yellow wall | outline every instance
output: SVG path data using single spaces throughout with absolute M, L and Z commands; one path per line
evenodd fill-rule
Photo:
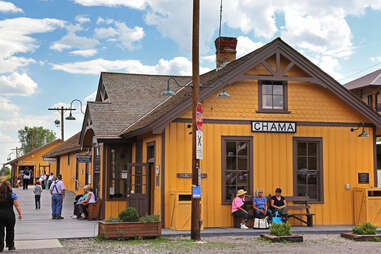
M 40 174 L 44 173 L 43 172 L 42 166 L 48 166 L 50 165 L 50 172 L 56 173 L 56 162 L 45 162 L 43 159 L 43 155 L 47 154 L 50 151 L 62 143 L 61 141 L 58 141 L 41 149 L 17 161 L 17 167 L 15 176 L 18 177 L 19 175 L 20 170 L 20 166 L 34 166 L 34 178 L 36 178 L 39 174 L 39 165 L 41 166 L 41 170 Z M 45 169 L 47 174 L 49 173 L 49 169 Z
M 77 195 L 79 194 L 83 194 L 83 186 L 85 186 L 85 173 L 86 175 L 85 168 L 86 168 L 85 163 L 78 163 L 78 180 L 79 182 L 78 189 L 75 189 L 75 180 L 74 180 L 76 176 L 76 157 L 77 153 L 73 153 L 69 153 L 70 159 L 70 164 L 68 164 L 68 154 L 67 154 L 60 156 L 60 172 L 63 178 L 66 190 L 73 192 Z M 92 174 L 92 168 L 90 162 L 88 167 L 89 169 L 89 174 Z M 87 153 L 85 152 L 80 152 L 82 153 L 78 153 L 83 155 Z

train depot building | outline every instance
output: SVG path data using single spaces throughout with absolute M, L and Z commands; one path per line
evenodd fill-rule
M 238 189 L 245 189 L 252 196 L 259 187 L 267 196 L 278 187 L 282 188 L 284 196 L 308 196 L 314 218 L 314 225 L 352 225 L 362 211 L 361 200 L 365 199 L 369 207 L 381 207 L 381 189 L 377 189 L 375 174 L 377 167 L 375 151 L 377 135 L 381 135 L 381 119 L 379 115 L 322 70 L 279 38 L 243 57 L 235 59 L 237 39 L 222 36 L 216 40 L 217 50 L 217 68 L 201 76 L 201 101 L 203 108 L 203 157 L 201 161 L 202 227 L 230 227 L 234 224 L 231 212 L 231 203 Z M 91 151 L 92 185 L 99 186 L 98 196 L 102 201 L 102 213 L 104 218 L 115 217 L 128 206 L 136 207 L 141 214 L 160 214 L 164 228 L 181 229 L 190 229 L 191 181 L 191 77 L 108 73 L 101 73 L 96 100 L 88 103 L 79 141 L 81 151 Z M 372 212 L 361 216 L 381 227 L 381 211 L 373 208 Z M 64 168 L 60 166 L 60 172 L 65 175 Z M 178 87 L 174 79 L 185 88 Z

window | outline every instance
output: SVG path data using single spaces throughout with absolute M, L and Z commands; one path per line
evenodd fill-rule
M 288 98 L 287 83 L 282 81 L 258 81 L 258 104 L 259 108 L 258 112 L 263 113 L 288 113 Z
M 128 163 L 131 163 L 131 146 L 127 145 L 126 146 L 116 147 L 111 147 L 109 154 L 109 175 L 108 192 L 109 198 L 113 199 L 114 198 L 126 198 L 128 185 L 127 180 L 125 176 L 127 172 Z
M 372 95 L 368 95 L 368 106 L 372 107 L 373 105 L 373 96 Z
M 253 154 L 252 149 L 252 137 L 222 137 L 222 204 L 231 204 L 234 197 L 239 189 L 244 189 L 250 193 L 252 184 L 252 158 Z
M 322 138 L 294 138 L 294 195 L 299 196 L 308 196 L 312 200 L 319 202 L 323 202 L 323 173 L 322 142 Z
M 67 164 L 70 165 L 70 153 L 68 153 L 67 158 Z

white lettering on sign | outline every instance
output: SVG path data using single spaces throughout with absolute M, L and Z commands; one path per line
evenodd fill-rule
M 252 132 L 261 132 L 280 133 L 295 133 L 296 131 L 296 122 L 276 122 L 258 121 L 252 121 Z
M 196 133 L 196 159 L 200 159 L 199 160 L 203 159 L 203 132 L 199 130 L 197 130 Z

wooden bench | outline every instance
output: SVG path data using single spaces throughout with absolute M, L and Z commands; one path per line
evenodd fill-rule
M 101 201 L 99 198 L 95 203 L 91 204 L 88 205 L 88 219 L 91 220 L 96 220 L 100 218 L 100 215 Z
M 288 203 L 287 204 L 288 211 L 293 210 L 300 210 L 305 209 L 305 213 L 292 213 L 288 212 L 287 218 L 294 218 L 310 227 L 314 226 L 313 225 L 313 216 L 315 215 L 310 212 L 309 198 L 307 197 L 291 196 L 287 196 L 289 197 L 285 197 L 286 201 L 289 202 L 293 202 L 293 206 Z M 306 220 L 302 219 L 305 215 L 306 219 Z

